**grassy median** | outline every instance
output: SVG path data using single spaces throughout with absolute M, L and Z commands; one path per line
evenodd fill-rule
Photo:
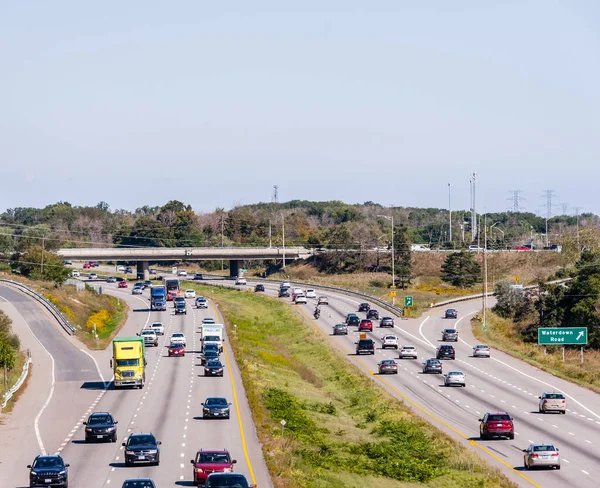
M 228 329 L 231 347 L 235 352 L 263 450 L 275 487 L 305 487 L 326 488 L 375 486 L 387 488 L 428 487 L 515 487 L 499 471 L 487 465 L 482 459 L 415 415 L 402 403 L 375 384 L 328 344 L 325 338 L 316 332 L 287 304 L 257 294 L 211 287 L 195 287 L 218 303 Z M 280 425 L 281 420 L 287 420 L 284 428 Z

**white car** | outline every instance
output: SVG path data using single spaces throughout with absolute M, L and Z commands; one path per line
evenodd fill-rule
M 237 278 L 235 284 L 236 285 L 246 285 L 247 283 L 246 279 L 244 278 Z
M 191 289 L 189 289 L 185 291 L 185 298 L 194 298 L 196 297 L 196 293 L 195 290 Z
M 80 273 L 79 270 L 73 270 L 71 274 L 72 277 L 80 277 Z
M 125 270 L 125 266 L 121 265 L 120 265 L 118 266 L 117 267 L 117 271 L 124 272 Z
M 155 331 L 157 335 L 164 335 L 164 327 L 162 323 L 160 322 L 156 322 L 151 324 L 150 329 L 151 329 Z
M 202 325 L 216 324 L 216 322 L 214 318 L 206 318 L 202 319 Z
M 289 281 L 282 281 L 280 285 L 280 288 L 291 288 L 291 285 Z
M 381 337 L 382 345 L 382 349 L 391 348 L 398 349 L 398 338 L 397 336 L 392 334 L 388 334 Z
M 182 333 L 174 333 L 171 335 L 170 342 L 173 343 L 183 343 L 184 347 L 186 347 L 186 339 L 184 334 Z
M 320 296 L 318 299 L 318 304 L 321 305 L 329 305 L 328 297 L 324 296 Z
M 313 289 L 307 289 L 305 292 L 306 299 L 307 298 L 317 298 L 316 291 Z
M 296 304 L 307 304 L 307 299 L 305 295 L 301 294 L 299 295 L 297 295 L 295 301 Z
M 449 386 L 456 385 L 466 387 L 466 383 L 465 374 L 459 371 L 450 371 L 445 376 L 445 386 Z
M 90 273 L 89 275 L 89 279 L 94 280 L 96 280 L 98 277 L 96 273 Z
M 486 345 L 480 344 L 473 346 L 473 357 L 485 357 L 489 358 L 490 356 L 490 347 Z
M 179 275 L 177 276 L 187 276 L 187 271 L 185 270 L 179 270 L 177 274 Z
M 132 295 L 139 295 L 143 294 L 143 290 L 142 287 L 137 286 L 139 287 L 134 287 L 132 290 Z
M 399 351 L 399 359 L 406 359 L 404 358 L 417 359 L 418 357 L 417 352 L 417 348 L 413 345 L 402 345 Z
M 208 309 L 208 302 L 206 298 L 201 296 L 200 296 L 195 299 L 196 308 L 201 309 Z

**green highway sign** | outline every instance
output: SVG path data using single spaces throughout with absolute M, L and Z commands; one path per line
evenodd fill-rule
M 553 328 L 538 328 L 538 344 L 549 345 L 586 345 L 588 342 L 588 327 L 555 327 Z
M 407 307 L 412 307 L 413 305 L 413 297 L 411 296 L 405 296 L 404 299 L 404 306 Z

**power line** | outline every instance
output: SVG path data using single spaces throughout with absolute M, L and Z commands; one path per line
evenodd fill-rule
M 523 209 L 521 205 L 521 202 L 527 200 L 520 196 L 524 192 L 521 190 L 512 190 L 510 193 L 513 195 L 506 200 L 508 200 L 512 202 L 511 212 L 518 213 L 522 211 L 523 211 Z

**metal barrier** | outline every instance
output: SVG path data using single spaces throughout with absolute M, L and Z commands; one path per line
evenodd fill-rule
M 47 309 L 59 323 L 64 330 L 70 335 L 76 335 L 76 328 L 72 326 L 56 306 L 43 296 L 35 291 L 20 283 L 10 280 L 0 279 L 0 283 L 12 287 L 34 299 L 37 301 Z
M 13 387 L 8 390 L 4 395 L 4 400 L 0 407 L 0 411 L 3 410 L 16 391 L 22 386 L 28 374 L 29 368 L 31 361 L 31 352 L 28 348 L 27 353 L 27 358 L 23 366 L 23 370 L 18 380 Z

